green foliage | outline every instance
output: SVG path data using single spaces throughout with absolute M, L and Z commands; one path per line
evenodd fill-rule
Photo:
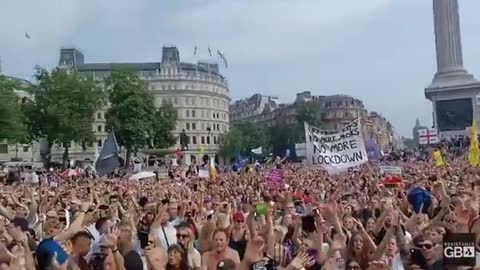
M 20 90 L 21 88 L 20 84 L 16 81 L 8 78 L 0 74 L 0 141 L 6 139 L 10 143 L 22 142 L 26 135 L 26 130 L 23 124 L 23 114 L 21 110 L 20 100 L 15 93 L 14 90 Z
M 234 157 L 237 152 L 245 154 L 249 154 L 251 150 L 259 147 L 260 146 L 265 146 L 267 141 L 267 135 L 265 129 L 260 126 L 250 122 L 244 122 L 233 127 L 230 131 L 225 137 L 222 145 L 220 151 L 220 155 L 226 158 L 230 158 Z
M 175 144 L 177 139 L 172 132 L 175 129 L 177 117 L 177 112 L 173 105 L 169 103 L 165 103 L 155 112 L 155 116 L 153 124 L 153 137 L 152 146 L 156 148 L 167 148 Z
M 68 148 L 71 142 L 75 142 L 83 145 L 87 143 L 91 143 L 95 139 L 92 126 L 95 112 L 105 104 L 104 94 L 100 86 L 93 79 L 84 77 L 77 72 L 57 68 L 50 71 L 37 67 L 36 72 L 34 76 L 38 84 L 33 85 L 30 90 L 35 99 L 35 103 L 23 105 L 23 110 L 26 117 L 25 122 L 30 138 L 35 139 L 41 137 L 45 137 L 48 141 L 49 145 L 56 143 L 61 143 L 65 146 L 64 161 L 68 158 Z
M 280 156 L 285 154 L 285 150 L 292 144 L 296 142 L 296 138 L 301 131 L 303 131 L 303 138 L 305 135 L 303 126 L 301 130 L 294 124 L 290 125 L 284 124 L 278 124 L 280 125 L 273 126 L 268 129 L 269 144 L 271 145 L 274 154 Z
M 321 128 L 322 126 L 324 112 L 322 108 L 319 104 L 312 102 L 300 102 L 295 104 L 296 116 L 296 123 L 290 124 L 280 123 L 268 129 L 269 144 L 271 145 L 275 155 L 284 155 L 286 150 L 293 146 L 296 143 L 300 143 L 305 142 L 304 121 L 314 126 Z
M 114 70 L 106 81 L 106 86 L 111 107 L 106 111 L 107 128 L 114 129 L 119 145 L 124 146 L 127 150 L 127 156 L 132 152 L 135 152 L 150 144 L 150 140 L 154 137 L 154 128 L 155 112 L 152 94 L 148 90 L 146 84 L 133 73 L 126 71 Z

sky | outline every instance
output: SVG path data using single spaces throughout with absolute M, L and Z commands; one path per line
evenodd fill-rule
M 315 95 L 346 94 L 362 99 L 367 109 L 381 114 L 392 122 L 398 134 L 410 137 L 417 116 L 424 125 L 432 125 L 432 106 L 424 97 L 424 89 L 432 80 L 436 67 L 433 28 L 432 0 L 295 0 L 47 0 L 2 0 L 0 4 L 0 55 L 3 74 L 31 80 L 34 65 L 50 68 L 57 64 L 61 47 L 75 47 L 84 52 L 86 62 L 122 62 L 161 61 L 161 46 L 172 43 L 179 48 L 182 61 L 193 61 L 208 58 L 208 48 L 222 51 L 228 60 L 228 68 L 221 71 L 228 78 L 232 100 L 246 98 L 256 93 L 277 96 L 284 102 L 293 101 L 297 92 L 310 91 Z M 460 7 L 464 63 L 467 70 L 476 75 L 480 72 L 480 49 L 479 20 L 475 19 L 480 8 L 480 0 L 460 0 Z M 193 56 L 195 45 L 199 53 Z M 29 33 L 30 39 L 25 38 L 25 33 Z

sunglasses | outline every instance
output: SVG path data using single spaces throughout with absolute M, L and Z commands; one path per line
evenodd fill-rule
M 425 249 L 428 250 L 433 248 L 433 244 L 417 244 L 416 247 L 421 249 Z
M 176 237 L 180 239 L 185 239 L 190 237 L 190 235 L 186 234 L 177 234 Z

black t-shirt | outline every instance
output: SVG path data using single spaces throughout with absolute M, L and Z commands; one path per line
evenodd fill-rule
M 140 256 L 136 251 L 132 250 L 131 251 L 127 253 L 124 257 L 124 265 L 126 270 L 143 270 L 144 268 L 143 262 Z

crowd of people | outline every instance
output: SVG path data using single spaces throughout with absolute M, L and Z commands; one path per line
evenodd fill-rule
M 380 163 L 369 163 L 337 175 L 328 175 L 325 171 L 300 164 L 281 163 L 257 166 L 255 170 L 223 171 L 214 179 L 200 178 L 195 173 L 178 170 L 166 179 L 153 178 L 131 181 L 126 178 L 99 178 L 85 177 L 60 179 L 53 185 L 50 179 L 59 179 L 54 171 L 46 172 L 50 176 L 40 177 L 38 183 L 21 182 L 1 185 L 0 228 L 0 269 L 100 269 L 131 270 L 137 269 L 196 270 L 261 270 L 286 269 L 290 270 L 339 269 L 357 270 L 446 269 L 469 269 L 445 266 L 442 244 L 446 236 L 452 233 L 476 233 L 477 250 L 480 250 L 480 227 L 478 193 L 480 189 L 479 171 L 463 159 L 453 159 L 438 167 L 431 162 L 415 159 L 385 159 Z M 402 175 L 381 175 L 379 165 L 399 166 L 402 170 Z M 274 186 L 268 180 L 271 170 L 281 170 L 283 180 Z

